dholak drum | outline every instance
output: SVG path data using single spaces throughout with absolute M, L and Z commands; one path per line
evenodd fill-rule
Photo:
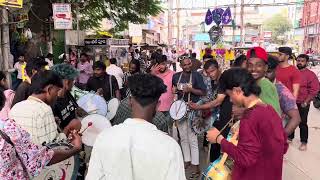
M 81 97 L 77 102 L 79 106 L 83 109 L 89 114 L 99 114 L 103 116 L 106 116 L 107 112 L 107 104 L 104 98 L 100 96 L 95 94 L 90 93 Z
M 109 120 L 105 117 L 101 115 L 97 114 L 92 114 L 87 116 L 81 120 L 82 128 L 81 132 L 86 128 L 87 128 L 84 132 L 83 131 L 82 138 L 83 144 L 87 145 L 92 147 L 98 135 L 105 129 L 111 127 L 111 124 Z M 88 129 L 88 123 L 91 122 L 92 122 L 92 127 L 91 125 Z
M 70 158 L 58 163 L 54 164 L 50 166 L 46 166 L 41 172 L 39 175 L 32 179 L 37 180 L 76 180 L 79 167 L 79 157 L 78 155 L 70 157 Z M 51 143 L 46 145 L 48 148 L 57 150 L 61 149 L 68 149 L 72 147 L 72 145 L 64 141 L 60 141 L 62 142 L 57 142 Z
M 182 100 L 178 100 L 174 102 L 173 102 L 171 106 L 170 107 L 169 112 L 170 116 L 173 120 L 180 121 L 184 120 L 184 119 L 187 114 L 188 109 L 187 106 L 186 102 Z
M 107 113 L 106 117 L 110 120 L 112 120 L 115 116 L 119 107 L 120 103 L 120 101 L 116 98 L 112 98 L 107 104 Z
M 198 135 L 202 135 L 210 129 L 215 121 L 219 119 L 219 108 L 215 108 L 212 110 L 192 110 L 189 119 L 191 120 L 190 122 L 190 126 L 193 132 Z M 205 101 L 201 100 L 196 103 L 199 105 L 201 105 L 205 103 Z

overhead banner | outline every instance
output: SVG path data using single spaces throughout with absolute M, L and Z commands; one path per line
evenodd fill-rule
M 72 24 L 72 16 L 71 5 L 66 3 L 53 3 L 52 8 L 53 6 L 53 13 L 54 25 L 54 29 L 60 30 L 73 29 Z
M 0 0 L 0 6 L 4 6 L 18 8 L 22 8 L 23 6 L 23 0 Z

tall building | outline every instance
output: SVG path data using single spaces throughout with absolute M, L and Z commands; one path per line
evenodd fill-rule
M 304 31 L 303 50 L 304 51 L 305 51 L 309 48 L 310 48 L 316 53 L 320 53 L 320 4 L 320 0 L 305 0 L 304 2 L 303 11 L 302 22 L 302 26 Z

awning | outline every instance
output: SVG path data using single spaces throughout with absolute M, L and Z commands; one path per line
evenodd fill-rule
M 195 35 L 193 39 L 193 41 L 198 42 L 210 42 L 210 38 L 208 33 L 199 33 Z

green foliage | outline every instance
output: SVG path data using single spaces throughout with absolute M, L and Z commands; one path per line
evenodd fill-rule
M 273 15 L 273 16 L 265 21 L 263 25 L 264 30 L 272 31 L 272 41 L 277 43 L 286 41 L 285 38 L 285 33 L 289 31 L 292 27 L 292 25 L 288 18 L 281 13 L 280 13 Z
M 93 29 L 99 28 L 101 20 L 104 18 L 106 18 L 112 21 L 114 25 L 114 29 L 111 30 L 111 32 L 118 32 L 123 30 L 128 27 L 128 22 L 137 23 L 146 23 L 148 17 L 158 15 L 162 11 L 161 9 L 160 0 L 91 0 L 87 2 L 85 8 L 80 11 L 82 18 L 80 22 L 81 28 L 86 29 L 90 28 Z

